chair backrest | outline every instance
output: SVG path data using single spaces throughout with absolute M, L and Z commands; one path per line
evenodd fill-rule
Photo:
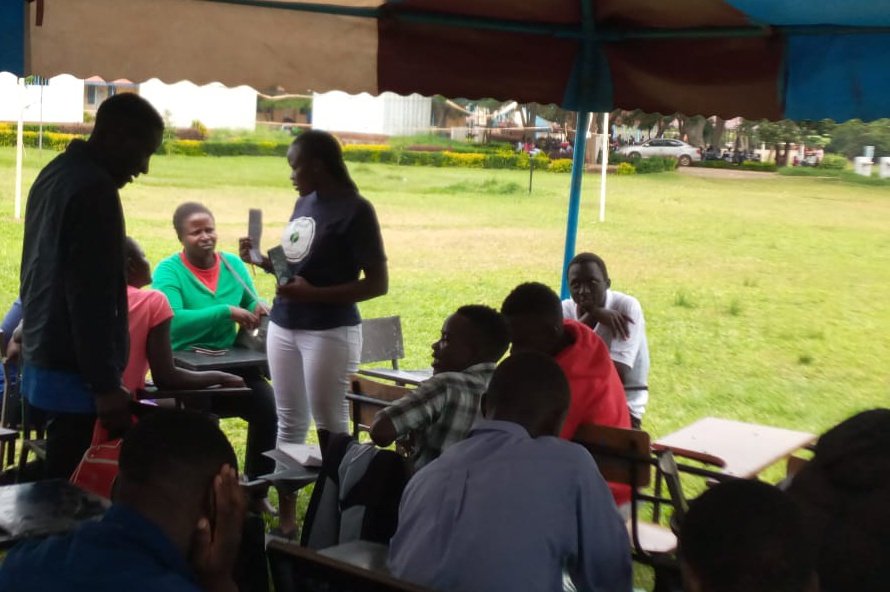
M 361 363 L 371 363 L 383 361 L 389 361 L 394 369 L 398 369 L 399 360 L 405 357 L 401 322 L 399 316 L 364 319 L 361 324 L 362 330 L 362 340 Z
M 293 592 L 310 589 L 322 589 L 328 592 L 430 592 L 428 589 L 397 579 L 381 571 L 374 571 L 355 566 L 345 562 L 325 556 L 311 549 L 278 539 L 270 538 L 267 544 L 267 551 L 274 585 L 277 592 Z M 315 583 L 317 586 L 307 586 L 308 582 Z
M 392 384 L 387 384 L 368 379 L 359 375 L 353 375 L 350 380 L 351 390 L 347 395 L 351 410 L 351 419 L 353 423 L 353 435 L 357 437 L 359 432 L 369 430 L 375 416 L 378 411 L 386 407 L 392 402 L 400 399 L 410 392 L 409 388 Z
M 614 483 L 623 483 L 635 488 L 648 486 L 651 479 L 651 468 L 654 463 L 650 448 L 650 437 L 647 432 L 594 424 L 585 424 L 578 427 L 573 440 L 586 448 L 594 458 L 601 474 L 605 480 Z

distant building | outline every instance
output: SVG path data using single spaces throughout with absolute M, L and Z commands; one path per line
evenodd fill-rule
M 109 82 L 95 76 L 82 81 L 69 75 L 61 75 L 49 79 L 45 85 L 25 84 L 25 121 L 29 123 L 83 123 L 85 114 L 94 115 L 99 106 L 106 98 L 122 92 L 133 92 L 145 98 L 175 127 L 190 127 L 196 119 L 208 128 L 255 129 L 257 92 L 246 86 L 228 88 L 219 83 L 198 86 L 186 81 L 168 85 L 156 79 L 141 83 L 120 79 Z M 0 72 L 0 121 L 16 122 L 19 118 L 19 87 L 15 75 Z
M 323 93 L 313 93 L 311 127 L 328 131 L 390 136 L 423 134 L 431 129 L 432 99 L 415 94 L 408 96 L 402 96 L 387 92 L 375 97 L 365 93 L 358 95 L 351 95 L 338 91 Z

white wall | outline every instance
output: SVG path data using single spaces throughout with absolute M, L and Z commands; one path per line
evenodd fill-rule
M 255 129 L 257 92 L 248 86 L 228 88 L 219 83 L 198 86 L 185 80 L 169 86 L 157 79 L 152 79 L 139 85 L 139 94 L 153 105 L 163 115 L 169 110 L 169 119 L 175 127 L 190 127 L 193 121 L 198 120 L 208 128 Z
M 429 132 L 431 117 L 431 99 L 417 94 L 402 96 L 387 92 L 375 97 L 365 93 L 358 95 L 351 95 L 338 91 L 324 93 L 313 93 L 312 124 L 313 128 L 332 131 L 388 135 L 410 135 Z
M 60 75 L 50 79 L 47 86 L 26 85 L 24 121 L 28 123 L 40 123 L 42 114 L 42 121 L 49 123 L 83 123 L 83 113 L 84 81 L 69 75 Z M 19 98 L 19 89 L 16 76 L 3 71 L 0 75 L 0 121 L 18 121 L 20 105 Z

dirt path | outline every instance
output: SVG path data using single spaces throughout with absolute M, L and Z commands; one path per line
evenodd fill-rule
M 724 169 L 693 167 L 682 167 L 678 167 L 678 172 L 683 175 L 707 178 L 736 179 L 753 179 L 757 178 L 764 179 L 770 179 L 774 177 L 775 173 L 739 170 L 735 169 Z

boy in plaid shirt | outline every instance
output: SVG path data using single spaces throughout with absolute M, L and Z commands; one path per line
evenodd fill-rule
M 504 317 L 494 309 L 481 305 L 468 305 L 460 308 L 445 320 L 439 340 L 432 344 L 432 360 L 433 376 L 414 391 L 377 414 L 370 431 L 371 439 L 379 446 L 388 446 L 396 440 L 413 434 L 415 447 L 412 459 L 416 470 L 434 460 L 449 446 L 464 439 L 480 413 L 480 402 L 498 362 L 509 346 L 509 330 Z

